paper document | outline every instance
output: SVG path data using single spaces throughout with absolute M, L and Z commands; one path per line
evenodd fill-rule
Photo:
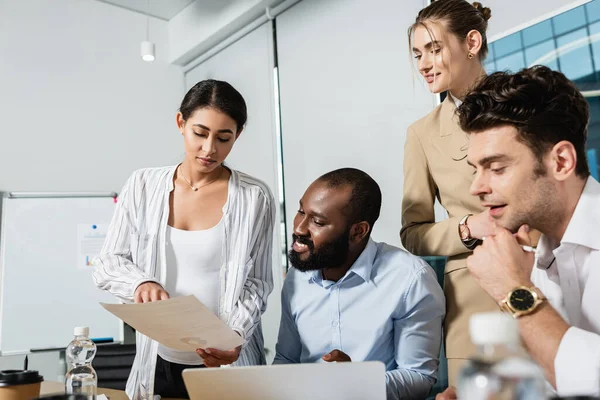
M 220 350 L 230 350 L 242 344 L 242 340 L 240 336 L 209 310 L 194 296 L 190 295 L 153 302 L 136 304 L 112 304 L 100 303 L 104 308 L 131 326 L 138 331 L 165 346 L 173 349 L 185 351 L 194 351 L 198 348 L 212 348 Z

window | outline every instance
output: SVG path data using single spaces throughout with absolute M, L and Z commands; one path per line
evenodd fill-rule
M 600 0 L 595 0 L 491 43 L 489 54 L 484 66 L 488 73 L 500 70 L 507 70 L 515 72 L 524 67 L 540 64 L 562 72 L 579 87 L 590 105 L 590 121 L 588 135 L 588 159 L 592 176 L 599 180 L 600 126 Z

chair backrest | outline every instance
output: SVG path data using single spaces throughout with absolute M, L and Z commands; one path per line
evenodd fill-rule
M 93 360 L 92 365 L 96 371 L 98 379 L 98 387 L 121 390 L 125 390 L 127 380 L 132 367 L 136 352 L 136 344 L 121 344 L 111 343 L 109 344 L 98 344 L 96 355 Z

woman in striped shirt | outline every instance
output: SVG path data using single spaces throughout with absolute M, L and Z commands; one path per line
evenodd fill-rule
M 177 116 L 177 126 L 183 136 L 185 157 L 181 164 L 171 167 L 141 169 L 133 173 L 122 190 L 101 255 L 94 262 L 93 277 L 98 287 L 111 293 L 123 301 L 141 303 L 163 300 L 173 296 L 194 295 L 243 338 L 243 346 L 232 350 L 199 349 L 195 352 L 180 351 L 163 346 L 138 332 L 136 338 L 137 352 L 126 390 L 131 399 L 151 399 L 154 393 L 165 397 L 188 398 L 181 376 L 182 369 L 195 366 L 217 367 L 223 365 L 256 365 L 265 363 L 263 340 L 260 319 L 272 288 L 271 252 L 275 205 L 271 192 L 263 182 L 227 167 L 223 163 L 243 129 L 247 117 L 245 101 L 239 92 L 226 82 L 205 79 L 197 84 L 185 95 Z

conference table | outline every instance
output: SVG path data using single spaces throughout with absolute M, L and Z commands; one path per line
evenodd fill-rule
M 42 396 L 54 394 L 64 394 L 65 390 L 64 384 L 59 382 L 51 381 L 43 381 L 41 386 L 40 395 Z M 111 400 L 129 400 L 125 392 L 126 391 L 112 389 L 100 388 L 100 386 L 97 390 L 97 395 L 103 394 Z M 179 400 L 175 399 L 161 398 L 163 400 Z

